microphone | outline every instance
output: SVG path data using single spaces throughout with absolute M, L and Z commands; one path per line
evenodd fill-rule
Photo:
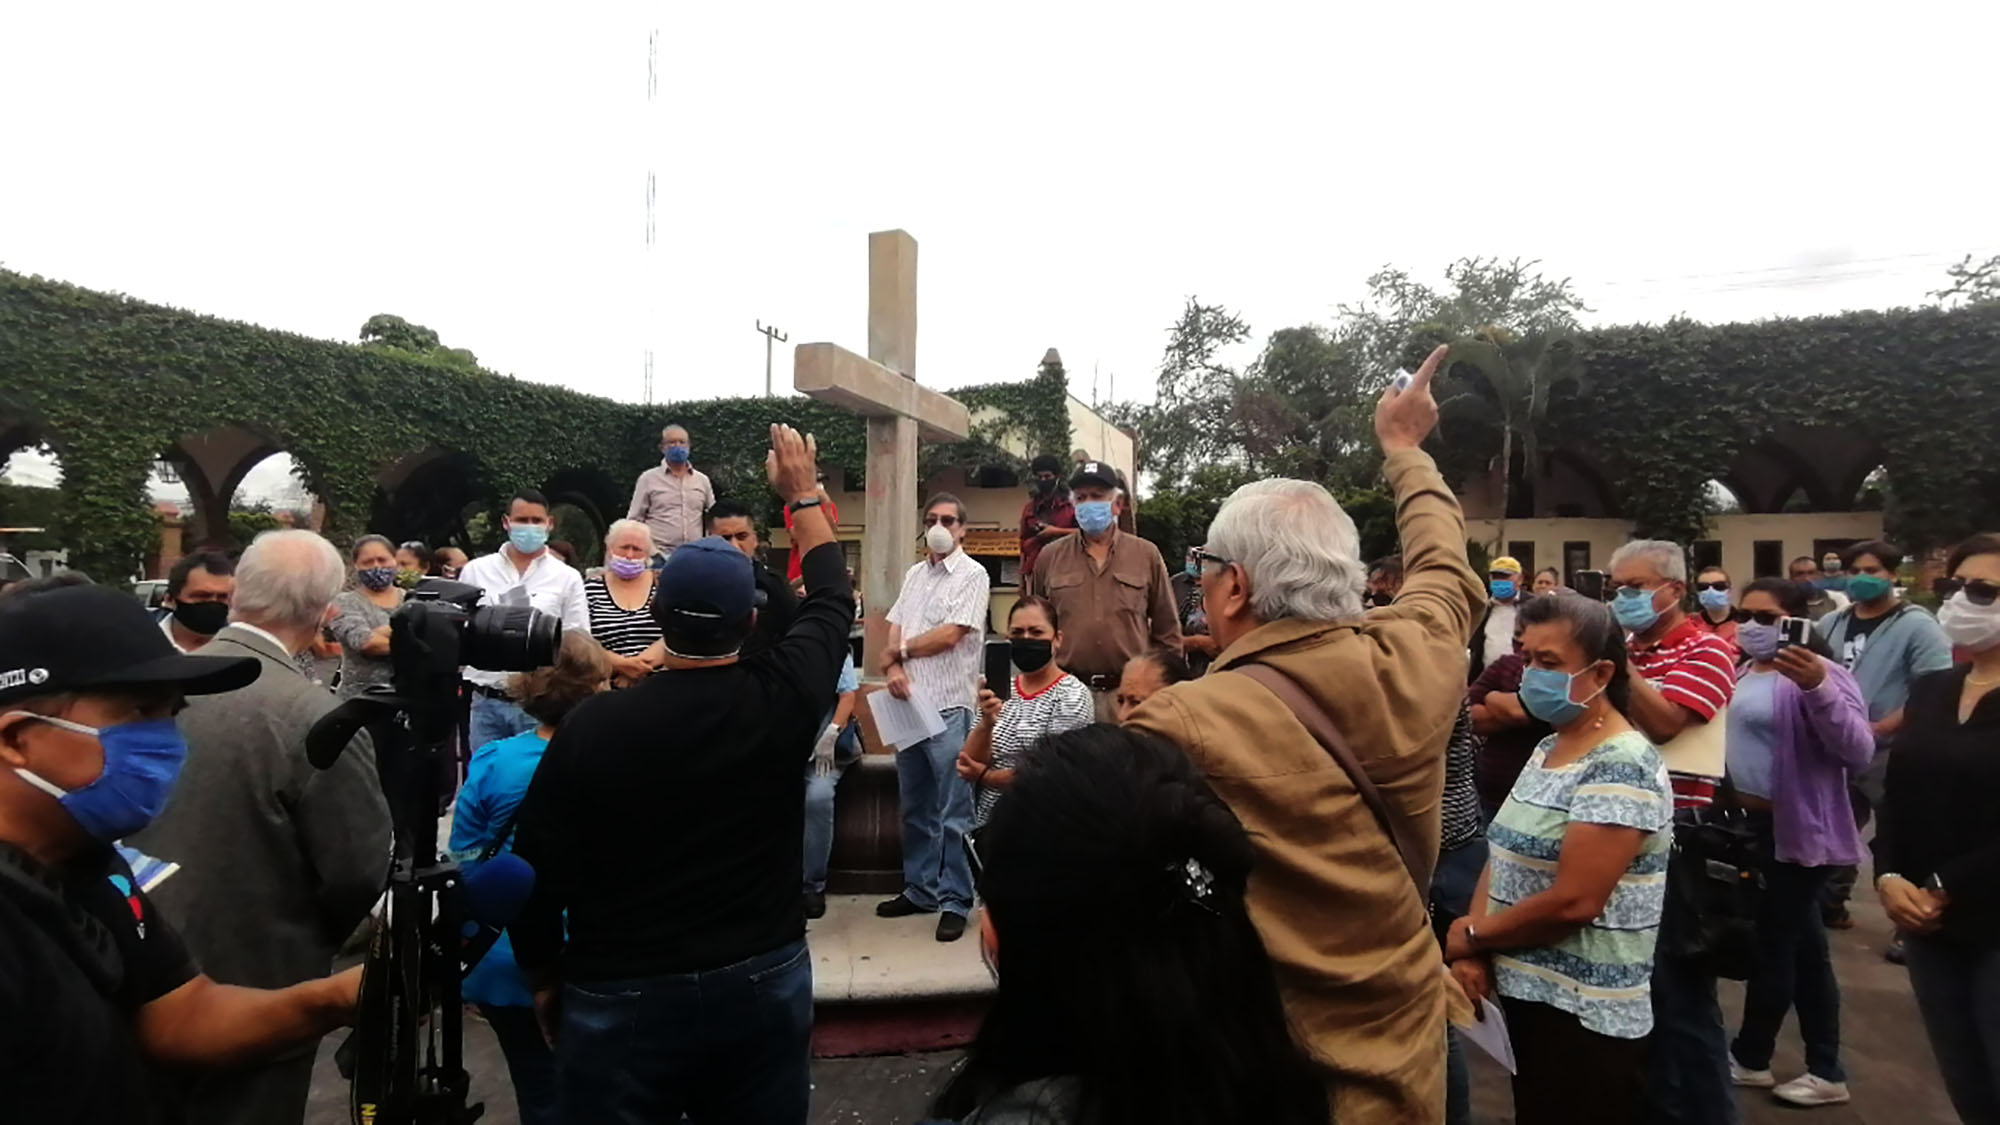
M 517 856 L 510 853 L 496 856 L 465 876 L 462 883 L 464 918 L 461 926 L 460 969 L 462 977 L 484 957 L 509 923 L 519 916 L 534 890 L 535 873 L 531 865 Z

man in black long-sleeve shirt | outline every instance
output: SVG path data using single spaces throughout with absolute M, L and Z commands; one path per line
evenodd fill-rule
M 718 537 L 690 543 L 668 558 L 654 604 L 668 654 L 667 672 L 578 706 L 553 738 L 520 809 L 515 852 L 536 869 L 536 893 L 511 931 L 517 958 L 535 985 L 538 1011 L 555 1038 L 563 1119 L 607 1123 L 677 1121 L 799 1125 L 807 1116 L 812 988 L 800 895 L 803 788 L 799 776 L 832 701 L 855 610 L 843 558 L 817 502 L 812 445 L 788 427 L 773 426 L 769 480 L 791 507 L 807 592 L 792 626 L 778 645 L 746 658 L 737 655 L 753 629 L 755 584 L 748 558 Z

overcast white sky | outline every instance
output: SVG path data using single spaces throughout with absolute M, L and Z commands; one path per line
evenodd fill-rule
M 645 347 L 655 349 L 660 399 L 757 393 L 764 369 L 759 317 L 802 341 L 865 345 L 865 234 L 900 225 L 921 241 L 919 379 L 941 386 L 1028 376 L 1046 347 L 1059 347 L 1085 400 L 1094 371 L 1122 397 L 1149 396 L 1165 328 L 1190 293 L 1239 308 L 1258 333 L 1330 316 L 1384 262 L 1432 276 L 1460 254 L 1527 255 L 1574 279 L 1601 321 L 1757 318 L 1919 302 L 1963 252 L 2000 250 L 1991 131 L 2000 5 L 1098 4 L 597 4 L 513 8 L 489 4 L 11 4 L 0 18 L 0 87 L 7 172 L 0 176 L 0 264 L 318 337 L 350 339 L 369 314 L 390 311 L 430 326 L 498 371 L 636 402 Z M 657 246 L 643 245 L 647 169 L 658 174 Z M 659 31 L 658 94 L 646 100 L 648 31 Z

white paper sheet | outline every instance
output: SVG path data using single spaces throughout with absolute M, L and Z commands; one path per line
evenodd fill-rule
M 1491 1056 L 1511 1075 L 1517 1074 L 1517 1063 L 1502 1009 L 1489 998 L 1482 997 L 1479 1002 L 1481 1018 L 1468 1025 L 1455 1025 L 1467 1040 Z
M 870 692 L 864 698 L 874 720 L 877 732 L 882 741 L 900 750 L 943 732 L 946 727 L 937 709 L 914 690 L 909 700 L 896 699 L 887 689 Z

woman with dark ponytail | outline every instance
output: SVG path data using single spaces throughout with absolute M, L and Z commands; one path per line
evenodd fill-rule
M 1254 851 L 1241 825 L 1176 748 L 1144 735 L 1103 724 L 1044 739 L 1022 766 L 1008 797 L 967 841 L 977 887 L 987 907 L 979 916 L 981 950 L 998 977 L 998 993 L 963 1068 L 938 1099 L 936 1114 L 969 1125 L 1320 1125 L 1328 1120 L 1325 1085 L 1290 1037 L 1271 966 L 1243 903 Z

